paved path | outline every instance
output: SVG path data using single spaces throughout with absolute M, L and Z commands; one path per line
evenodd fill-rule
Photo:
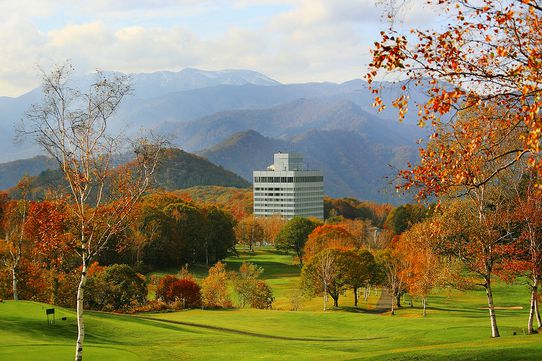
M 374 310 L 372 311 L 375 313 L 383 313 L 389 311 L 391 308 L 391 294 L 390 294 L 388 289 L 387 288 L 383 288 L 381 289 L 380 290 L 380 297 Z

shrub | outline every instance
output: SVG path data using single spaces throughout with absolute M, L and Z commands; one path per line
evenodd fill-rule
M 290 310 L 292 311 L 296 311 L 301 310 L 304 300 L 304 296 L 302 291 L 298 289 L 295 289 L 290 295 L 290 306 L 291 304 Z
M 162 278 L 157 289 L 156 294 L 157 299 L 161 300 L 167 303 L 177 303 L 179 308 L 193 308 L 201 306 L 201 291 L 200 286 L 196 283 L 192 277 L 186 277 L 179 279 L 171 275 L 167 275 Z
M 259 309 L 271 309 L 274 298 L 272 294 L 272 290 L 266 282 L 261 280 L 258 280 L 253 288 L 252 293 L 250 299 L 250 303 L 251 307 Z
M 233 273 L 232 278 L 235 292 L 237 293 L 238 298 L 240 307 L 244 307 L 246 305 L 251 303 L 251 299 L 257 285 L 257 279 L 263 271 L 263 269 L 251 263 L 247 262 L 243 262 L 240 268 L 238 273 Z
M 202 283 L 201 293 L 203 306 L 209 308 L 217 308 L 221 307 L 228 308 L 233 306 L 227 288 L 227 275 L 224 264 L 219 261 L 214 266 L 209 269 L 209 273 Z
M 178 280 L 177 280 L 171 284 L 170 293 L 174 298 L 176 302 L 177 301 L 181 303 L 183 308 L 190 308 L 201 307 L 201 289 L 199 285 L 193 280 L 188 278 L 183 278 Z
M 165 311 L 170 309 L 169 305 L 159 300 L 152 300 L 140 306 L 136 306 L 132 308 L 128 309 L 126 313 L 131 313 L 129 314 L 144 312 L 154 312 Z
M 128 265 L 123 264 L 121 265 L 114 265 L 97 270 L 90 275 L 87 281 L 86 292 L 86 302 L 88 308 L 99 310 L 125 310 L 142 304 L 146 301 L 147 291 L 147 286 L 144 277 L 136 272 Z
M 166 275 L 160 279 L 158 285 L 156 289 L 156 299 L 167 303 L 172 301 L 173 303 L 174 299 L 170 299 L 169 292 L 172 283 L 176 281 L 177 279 L 175 276 L 171 275 Z

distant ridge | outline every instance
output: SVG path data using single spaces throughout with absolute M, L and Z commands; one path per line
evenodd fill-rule
M 312 98 L 310 99 L 297 99 L 272 108 L 260 109 L 232 110 L 217 113 L 188 122 L 167 123 L 157 129 L 160 133 L 173 135 L 176 143 L 192 151 L 208 148 L 219 142 L 223 141 L 235 133 L 252 129 L 266 136 L 285 139 L 297 136 L 311 130 L 346 130 L 356 132 L 360 134 L 374 142 L 392 145 L 414 144 L 414 140 L 421 137 L 422 131 L 416 126 L 408 124 L 401 124 L 381 118 L 365 111 L 358 104 L 346 99 L 324 98 Z
M 38 156 L 31 158 L 18 160 L 0 164 L 0 190 L 14 187 L 24 175 L 35 176 L 48 169 L 54 169 L 58 168 L 57 162 L 50 158 L 45 156 Z
M 212 185 L 229 187 L 244 188 L 249 187 L 251 183 L 234 173 L 225 169 L 221 165 L 216 165 L 199 156 L 185 152 L 179 149 L 172 148 L 166 151 L 167 155 L 158 167 L 155 176 L 153 187 L 169 191 L 197 186 L 203 186 Z M 58 168 L 50 168 L 32 177 L 31 184 L 31 192 L 34 198 L 42 199 L 48 190 L 52 190 L 60 193 L 64 191 L 66 186 L 64 182 L 62 174 Z M 23 168 L 36 159 L 42 161 L 44 157 L 37 157 L 30 160 L 25 160 L 13 162 Z M 18 179 L 11 183 L 5 182 L 3 184 L 10 184 L 6 188 L 12 187 L 17 184 Z M 3 181 L 3 173 L 0 173 L 0 180 Z M 2 169 L 3 164 L 0 164 L 0 169 Z M 16 192 L 11 191 L 14 196 Z
M 272 79 L 261 73 L 252 70 L 232 69 L 228 69 L 215 71 L 203 70 L 192 68 L 186 68 L 177 72 L 169 71 L 160 71 L 149 73 L 134 73 L 130 74 L 131 79 L 134 86 L 134 93 L 136 98 L 149 98 L 158 97 L 168 93 L 205 88 L 221 85 L 230 85 L 239 86 L 249 84 L 261 86 L 266 86 L 281 85 L 278 81 Z

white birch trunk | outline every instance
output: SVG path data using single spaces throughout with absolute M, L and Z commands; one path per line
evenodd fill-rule
M 422 298 L 423 310 L 423 317 L 426 317 L 426 298 L 424 298 L 426 297 Z
M 492 337 L 500 337 L 500 336 L 497 324 L 495 311 L 493 298 L 491 284 L 489 279 L 486 279 L 486 292 L 488 301 L 488 305 L 491 327 Z
M 538 290 L 538 279 L 536 275 L 533 275 L 533 285 L 531 289 L 530 311 L 529 312 L 528 326 L 527 329 L 529 334 L 538 332 L 533 328 L 534 321 L 535 316 L 538 321 L 538 327 L 540 327 L 540 316 L 538 312 L 537 296 Z
M 395 310 L 394 305 L 395 307 L 394 301 L 395 303 L 395 297 L 393 291 L 391 293 L 391 314 L 394 315 L 395 315 Z
M 76 345 L 75 361 L 82 361 L 83 351 L 83 345 L 85 334 L 85 330 L 83 318 L 84 304 L 84 291 L 87 279 L 87 266 L 85 261 L 83 259 L 83 265 L 80 282 L 78 286 L 77 295 L 77 306 L 76 304 L 77 319 L 78 335 Z
M 12 267 L 12 281 L 13 295 L 13 299 L 14 301 L 18 301 L 17 283 L 17 275 L 16 266 Z
M 539 311 L 539 306 L 538 308 L 539 303 L 537 298 L 535 301 L 535 315 L 537 319 L 537 323 L 539 329 L 540 328 L 542 327 L 542 320 Z
M 324 289 L 323 306 L 323 310 L 326 311 L 327 309 L 327 296 L 328 298 L 327 292 L 327 288 L 325 282 L 324 285 Z

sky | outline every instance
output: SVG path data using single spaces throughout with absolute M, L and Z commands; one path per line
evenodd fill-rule
M 248 69 L 258 71 L 283 83 L 314 82 L 328 81 L 341 82 L 362 77 L 370 58 L 370 47 L 387 24 L 382 18 L 383 8 L 375 3 L 380 0 L 233 0 L 227 1 L 177 0 L 0 0 L 0 96 L 18 96 L 38 86 L 40 79 L 40 68 L 46 70 L 57 64 L 72 62 L 79 73 L 86 74 L 97 69 L 135 73 L 165 70 L 176 71 L 189 67 L 210 70 L 233 69 Z M 412 0 L 402 15 L 402 25 L 408 28 L 426 23 L 434 15 L 422 0 Z

